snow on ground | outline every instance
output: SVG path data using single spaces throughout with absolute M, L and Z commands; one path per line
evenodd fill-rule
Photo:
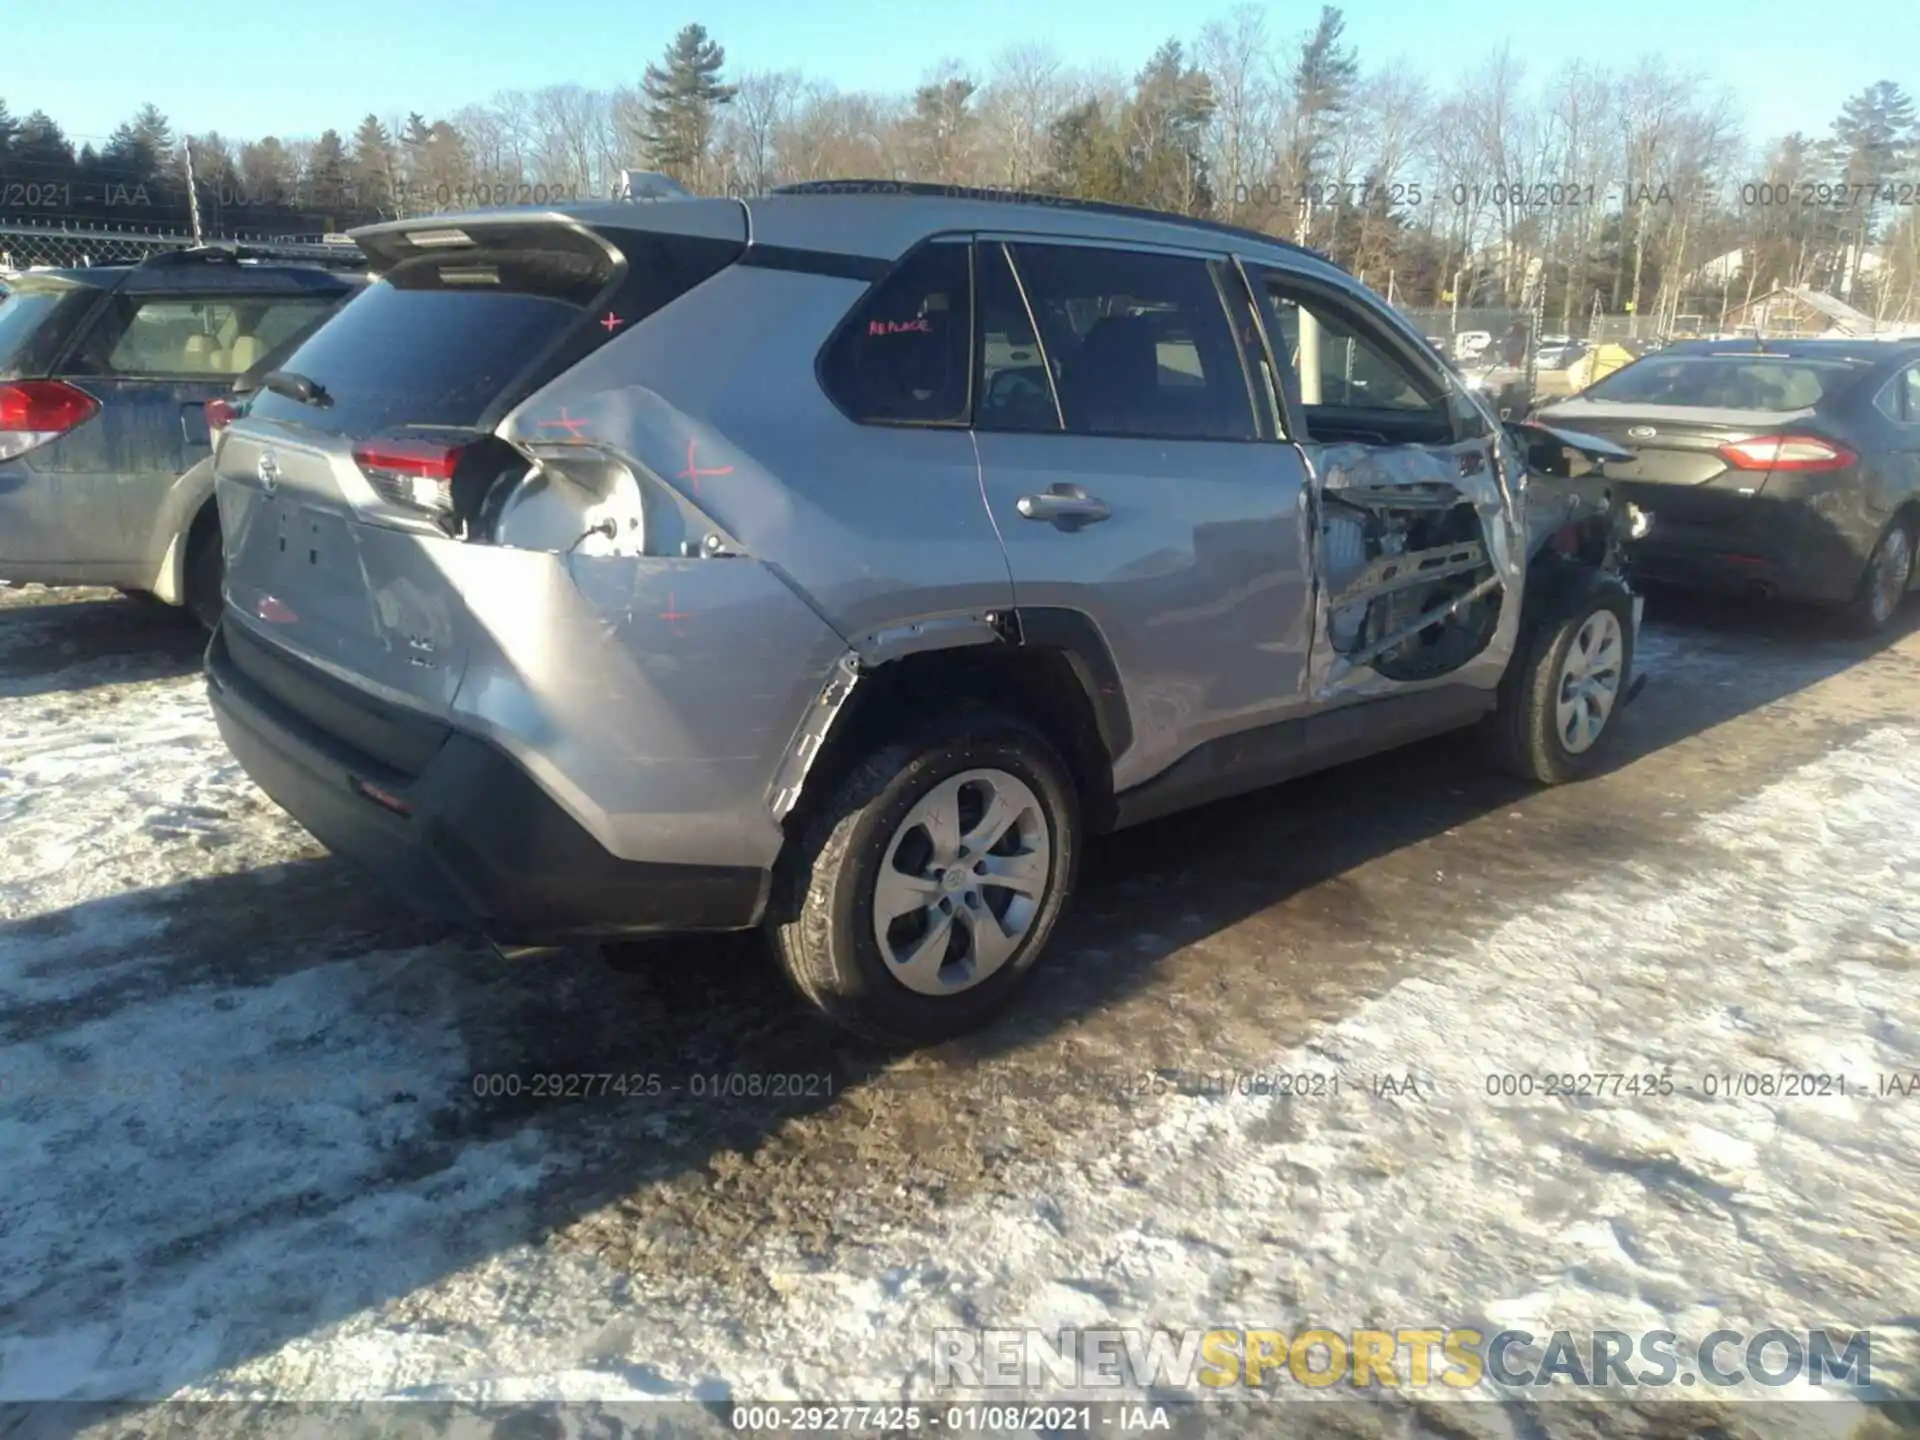
M 927 1397 L 932 1332 L 973 1325 L 1669 1328 L 1695 1340 L 1712 1330 L 1876 1326 L 1875 1380 L 1912 1391 L 1920 1100 L 1873 1095 L 1879 1075 L 1920 1073 L 1920 721 L 1845 727 L 1746 798 L 1706 809 L 1657 848 L 1601 860 L 1548 902 L 1490 908 L 1474 933 L 1397 946 L 1393 982 L 1246 1069 L 1341 1076 L 1335 1098 L 1161 1096 L 1118 1110 L 1036 1095 L 1029 1121 L 1067 1132 L 1045 1147 L 1006 1134 L 999 1180 L 822 1250 L 779 1224 L 702 1241 L 704 1206 L 661 1268 L 616 1266 L 529 1224 L 536 1196 L 597 1158 L 593 1133 L 534 1115 L 504 1130 L 463 1125 L 456 1092 L 477 1067 L 489 958 L 393 913 L 256 793 L 219 746 L 190 656 L 63 662 L 57 617 L 16 626 L 0 644 L 0 1150 L 0 1397 L 615 1399 L 679 1395 Z M 856 1089 L 807 1128 L 775 1131 L 828 1190 L 861 1188 L 845 1157 L 889 1111 Z M 1675 1094 L 1580 1101 L 1488 1096 L 1489 1075 L 1670 1071 Z M 1853 1089 L 1845 1098 L 1706 1098 L 1708 1075 L 1840 1072 Z M 1757 737 L 1823 725 L 1812 672 L 1800 712 L 1728 722 Z M 705 1244 L 761 1284 L 718 1283 L 693 1261 Z M 1595 786 L 1659 788 L 1660 753 Z M 1224 987 L 1181 1000 L 1228 1014 L 1245 1001 Z M 1369 1082 L 1412 1075 L 1418 1094 L 1381 1098 Z M 1488 1433 L 1545 1433 L 1530 1421 L 1474 1421 Z M 643 1201 L 646 1179 L 584 1227 Z M 1684 647 L 1666 637 L 1649 648 L 1671 667 Z M 1253 916 L 1206 942 L 1260 933 Z

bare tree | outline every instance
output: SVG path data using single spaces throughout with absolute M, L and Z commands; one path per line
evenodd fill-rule
M 1069 84 L 1057 54 L 1047 46 L 1025 45 L 1005 49 L 995 60 L 976 107 L 979 116 L 983 175 L 1017 190 L 1033 185 L 1045 168 L 1050 125 L 1065 108 Z
M 1223 20 L 1210 23 L 1201 31 L 1197 59 L 1212 81 L 1215 104 L 1208 135 L 1208 147 L 1219 209 L 1229 219 L 1236 219 L 1254 198 L 1252 189 L 1272 168 L 1277 93 L 1272 49 L 1263 10 L 1244 4 Z
M 748 72 L 738 81 L 735 99 L 723 121 L 719 144 L 740 187 L 753 195 L 794 178 L 784 173 L 779 163 L 778 138 L 792 123 L 804 82 L 797 70 Z

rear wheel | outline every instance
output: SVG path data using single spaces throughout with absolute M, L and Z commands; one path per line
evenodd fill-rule
M 1613 719 L 1624 702 L 1632 664 L 1633 628 L 1631 600 L 1615 590 L 1593 591 L 1561 621 L 1540 626 L 1515 657 L 1502 683 L 1498 710 L 1488 719 L 1486 735 L 1494 762 L 1511 773 L 1541 784 L 1558 784 L 1583 777 L 1598 766 Z
M 218 621 L 222 604 L 223 566 L 221 534 L 217 518 L 209 508 L 196 520 L 188 536 L 182 576 L 182 604 L 204 628 L 211 631 Z
M 859 1033 L 889 1044 L 924 1044 L 970 1030 L 1001 1006 L 1030 973 L 1070 895 L 1078 861 L 1080 812 L 1069 770 L 1044 735 L 1021 720 L 998 711 L 972 711 L 924 728 L 876 752 L 844 780 L 801 839 L 789 917 L 769 925 L 776 956 L 796 989 L 830 1018 Z
M 1892 623 L 1912 581 L 1915 561 L 1915 543 L 1911 523 L 1896 517 L 1881 535 L 1863 573 L 1857 595 L 1845 611 L 1848 628 L 1861 636 L 1876 636 L 1887 630 Z

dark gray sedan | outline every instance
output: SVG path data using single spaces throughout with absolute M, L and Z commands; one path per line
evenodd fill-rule
M 1702 588 L 1833 604 L 1864 634 L 1885 630 L 1916 580 L 1915 551 L 1920 534 L 1920 340 L 1684 341 L 1617 370 L 1582 393 L 1539 411 L 1541 421 L 1613 439 L 1636 452 L 1634 461 L 1609 463 L 1606 472 L 1628 499 L 1657 518 L 1652 530 L 1633 550 L 1635 572 L 1646 578 Z

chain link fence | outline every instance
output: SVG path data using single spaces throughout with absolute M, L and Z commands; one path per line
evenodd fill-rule
M 51 227 L 0 222 L 0 271 L 25 271 L 37 268 L 79 268 L 88 266 L 137 264 L 156 254 L 188 248 L 198 244 L 230 244 L 271 248 L 279 244 L 292 247 L 317 247 L 324 237 L 316 235 L 244 235 L 206 234 L 198 241 L 186 234 L 103 227 Z

